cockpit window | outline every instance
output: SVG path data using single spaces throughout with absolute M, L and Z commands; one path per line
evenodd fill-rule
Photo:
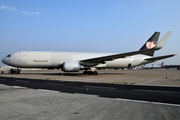
M 11 55 L 6 56 L 9 57 L 11 57 Z

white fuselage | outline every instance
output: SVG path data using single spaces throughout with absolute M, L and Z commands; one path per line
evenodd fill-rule
M 73 61 L 78 61 L 93 58 L 111 55 L 117 53 L 92 53 L 74 52 L 54 52 L 36 51 L 24 51 L 20 52 L 12 53 L 10 57 L 5 57 L 2 61 L 7 64 L 14 67 L 25 68 L 58 68 L 64 63 L 62 62 Z M 95 66 L 97 68 L 123 68 L 132 67 L 144 64 L 150 63 L 149 61 L 144 60 L 152 57 L 150 56 L 144 55 L 138 54 L 140 55 L 128 56 L 124 58 L 121 58 L 110 61 L 106 61 L 106 63 Z

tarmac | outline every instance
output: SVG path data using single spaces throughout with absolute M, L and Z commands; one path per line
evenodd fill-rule
M 48 70 L 44 70 L 22 71 L 22 74 L 18 75 L 12 75 L 4 71 L 4 74 L 0 74 L 0 116 L 1 120 L 72 120 L 133 120 L 131 119 L 138 120 L 171 120 L 169 119 L 178 120 L 180 117 L 180 71 L 173 69 L 159 69 L 155 70 L 125 70 L 127 71 L 119 70 L 106 70 L 98 71 L 100 75 L 83 75 L 82 72 L 74 73 L 63 73 L 63 77 L 61 71 Z
M 180 71 L 175 69 L 150 69 L 148 70 L 99 70 L 98 73 L 100 74 L 96 75 L 85 75 L 82 73 L 83 71 L 73 73 L 63 73 L 62 71 L 56 70 L 25 70 L 21 72 L 23 73 L 19 75 L 9 74 L 8 75 L 8 71 L 4 71 L 4 73 L 5 74 L 0 74 L 0 77 L 6 77 L 25 78 L 35 79 L 52 80 L 71 81 L 87 82 L 100 83 L 105 83 L 124 84 L 128 84 L 147 85 L 168 86 L 180 86 Z

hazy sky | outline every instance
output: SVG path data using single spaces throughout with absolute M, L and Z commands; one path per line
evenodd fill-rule
M 154 56 L 173 54 L 177 54 L 177 56 L 163 60 L 167 64 L 180 64 L 180 0 L 126 0 L 66 0 L 28 0 L 30 1 L 22 0 L 1 0 L 0 5 L 0 60 L 1 60 L 6 56 L 11 53 L 19 51 L 56 51 L 91 52 L 121 53 L 139 50 L 154 32 L 157 31 L 161 32 L 160 39 L 169 31 L 173 31 L 164 48 L 156 52 Z M 0 61 L 0 65 L 4 65 L 1 61 Z M 160 63 L 161 61 L 155 63 Z

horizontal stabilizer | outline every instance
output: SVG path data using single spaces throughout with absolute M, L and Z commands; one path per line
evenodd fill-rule
M 167 58 L 175 56 L 177 54 L 171 54 L 173 55 L 169 55 L 156 57 L 145 59 L 146 60 L 151 61 L 155 61 Z

